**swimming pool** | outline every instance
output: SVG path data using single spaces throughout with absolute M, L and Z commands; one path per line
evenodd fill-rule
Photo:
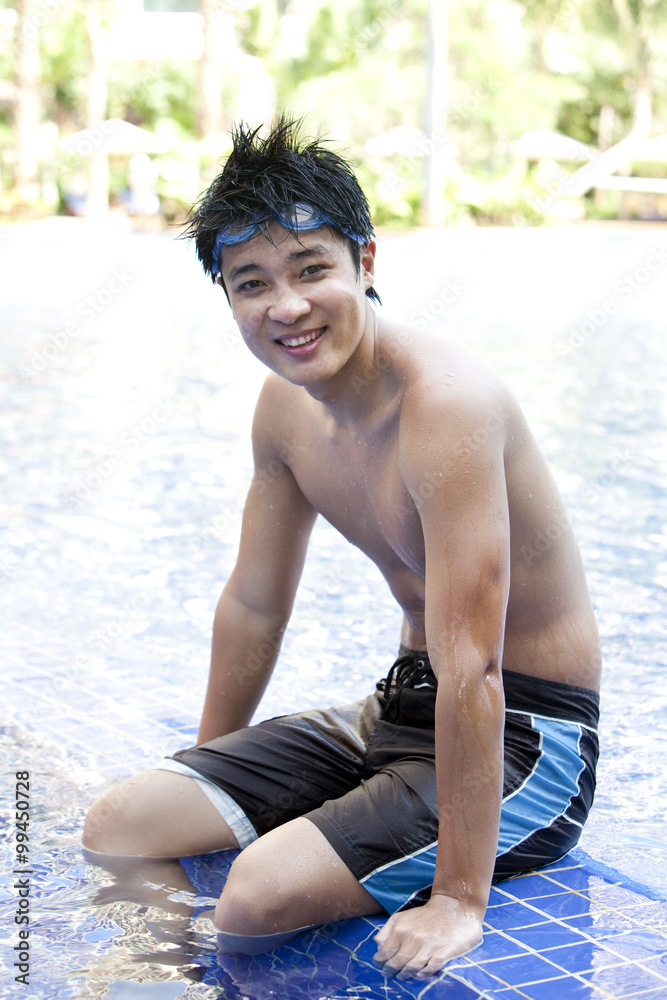
M 31 917 L 31 978 L 38 998 L 187 999 L 220 995 L 204 980 L 212 943 L 205 920 L 191 921 L 178 907 L 193 900 L 185 890 L 165 917 L 157 887 L 155 901 L 115 899 L 107 874 L 85 864 L 78 842 L 86 807 L 111 782 L 192 740 L 203 696 L 213 607 L 233 560 L 250 464 L 248 428 L 263 370 L 240 344 L 221 292 L 203 279 L 190 248 L 167 235 L 97 229 L 80 220 L 52 219 L 0 231 L 1 299 L 6 331 L 0 348 L 6 380 L 2 412 L 5 531 L 0 543 L 4 644 L 1 724 L 3 835 L 13 846 L 15 774 L 30 772 Z M 667 246 L 661 227 L 579 226 L 544 230 L 458 230 L 387 236 L 380 243 L 377 286 L 387 309 L 411 324 L 462 342 L 505 377 L 523 405 L 560 485 L 583 550 L 605 651 L 602 754 L 596 803 L 580 846 L 637 880 L 667 892 L 666 804 L 667 690 L 665 485 L 667 479 L 664 299 Z M 397 645 L 399 617 L 377 571 L 326 525 L 319 524 L 277 677 L 259 711 L 262 716 L 356 696 L 385 671 Z M 8 956 L 16 943 L 16 892 L 10 877 L 0 898 L 0 940 Z M 247 984 L 227 987 L 224 996 L 260 996 Z M 17 983 L 7 997 L 30 995 Z

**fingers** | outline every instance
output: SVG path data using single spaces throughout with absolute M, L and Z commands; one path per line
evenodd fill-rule
M 449 955 L 440 956 L 432 954 L 432 949 L 425 948 L 415 953 L 406 948 L 392 947 L 385 949 L 380 949 L 374 957 L 374 961 L 383 975 L 401 980 L 407 980 L 412 978 L 423 979 L 428 979 L 441 971 L 448 960 Z
M 422 907 L 412 911 L 393 915 L 374 937 L 379 946 L 373 960 L 383 975 L 401 980 L 412 978 L 427 979 L 442 971 L 447 962 L 464 954 L 482 941 L 481 927 L 467 928 L 465 934 L 461 928 L 447 924 L 438 926 L 429 920 L 424 922 Z
M 379 946 L 373 960 L 384 976 L 397 978 L 401 980 L 413 978 L 428 978 L 441 970 L 450 956 L 445 949 L 442 954 L 434 954 L 432 941 L 430 935 L 418 934 L 401 935 L 399 929 L 395 928 L 396 918 L 392 916 L 374 937 Z

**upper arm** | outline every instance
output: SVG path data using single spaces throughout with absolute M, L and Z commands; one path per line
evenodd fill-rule
M 425 544 L 426 573 L 425 592 L 425 626 L 430 658 L 439 677 L 443 673 L 458 683 L 490 665 L 500 666 L 509 584 L 509 518 L 503 456 L 507 413 L 502 404 L 481 393 L 444 402 L 439 399 L 418 402 L 408 421 L 403 461 L 405 482 L 419 512 Z
M 245 605 L 267 616 L 289 616 L 303 567 L 309 539 L 317 514 L 300 489 L 290 468 L 290 458 L 295 446 L 286 432 L 281 416 L 280 387 L 273 376 L 269 376 L 258 401 L 253 424 L 254 473 L 245 504 L 237 562 L 228 585 Z

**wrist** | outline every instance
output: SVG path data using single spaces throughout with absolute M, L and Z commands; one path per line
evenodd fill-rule
M 475 920 L 481 927 L 486 909 L 486 904 L 469 899 L 463 900 L 448 894 L 444 891 L 432 888 L 431 894 L 428 905 L 439 912 L 450 914 L 458 919 Z

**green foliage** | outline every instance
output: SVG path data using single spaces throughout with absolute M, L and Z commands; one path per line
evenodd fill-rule
M 120 118 L 150 130 L 155 130 L 162 120 L 169 120 L 186 134 L 194 134 L 196 123 L 197 92 L 196 65 L 187 61 L 174 59 L 150 62 L 128 61 L 112 64 L 109 85 L 108 117 Z
M 86 78 L 89 59 L 89 50 L 85 22 L 77 5 L 62 6 L 57 17 L 52 18 L 40 34 L 42 77 L 42 93 L 44 116 L 47 120 L 70 121 L 82 128 L 85 122 Z
M 600 115 L 602 107 L 606 105 L 614 108 L 616 114 L 614 139 L 619 140 L 629 131 L 632 120 L 632 107 L 631 92 L 626 85 L 627 79 L 622 75 L 606 73 L 602 71 L 594 74 L 588 85 L 576 100 L 565 100 L 560 104 L 556 124 L 558 130 L 582 142 L 592 145 L 597 145 L 600 126 Z
M 627 134 L 634 120 L 636 94 L 641 72 L 648 72 L 653 86 L 653 135 L 667 130 L 667 3 L 659 0 L 469 0 L 464 4 L 450 3 L 446 135 L 422 136 L 427 81 L 426 64 L 429 0 L 259 0 L 245 9 L 219 0 L 228 44 L 220 99 L 229 124 L 247 107 L 248 79 L 242 80 L 242 56 L 255 56 L 258 76 L 270 79 L 276 106 L 306 117 L 310 131 L 328 134 L 353 157 L 379 225 L 404 226 L 419 222 L 425 142 L 447 142 L 449 161 L 445 183 L 450 220 L 513 223 L 519 215 L 533 223 L 542 219 L 535 205 L 540 184 L 517 169 L 514 145 L 523 132 L 534 129 L 556 130 L 590 145 L 597 145 L 602 107 L 614 108 L 614 142 Z M 198 64 L 181 58 L 150 62 L 111 60 L 107 116 L 122 118 L 168 137 L 170 152 L 160 160 L 160 191 L 171 206 L 186 205 L 195 187 L 203 187 L 223 153 L 202 142 L 197 148 Z M 62 3 L 41 30 L 43 119 L 56 122 L 62 134 L 85 126 L 89 52 L 83 0 Z M 13 161 L 10 104 L 3 103 L 0 114 L 0 156 L 3 164 Z M 14 72 L 9 17 L 3 24 L 0 51 L 0 78 L 10 81 Z M 642 167 L 643 172 L 665 176 L 662 164 Z M 117 0 L 107 0 L 106 17 L 115 16 Z M 3 168 L 4 186 L 10 173 Z

